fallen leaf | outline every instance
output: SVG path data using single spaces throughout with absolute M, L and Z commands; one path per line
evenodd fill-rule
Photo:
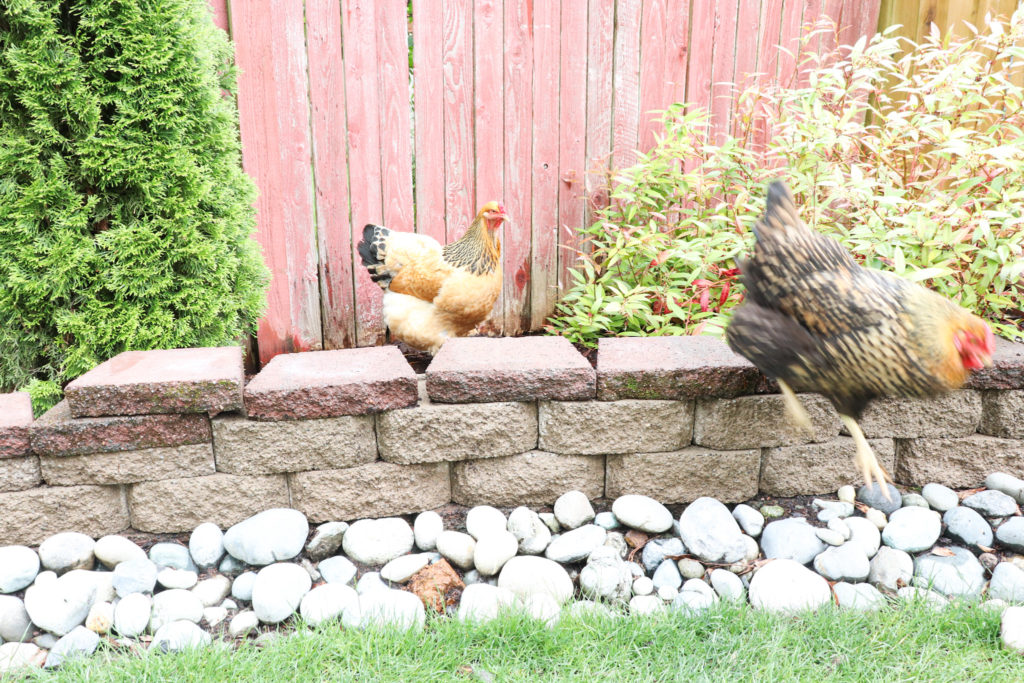
M 936 547 L 931 550 L 931 554 L 939 556 L 948 557 L 953 557 L 957 554 L 951 550 L 946 548 Z

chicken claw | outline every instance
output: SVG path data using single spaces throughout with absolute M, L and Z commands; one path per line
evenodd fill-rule
M 892 479 L 880 464 L 857 422 L 851 417 L 844 415 L 840 415 L 841 419 L 855 442 L 856 448 L 854 459 L 856 465 L 860 470 L 867 485 L 871 485 L 876 482 L 887 501 L 892 501 L 887 482 Z
M 785 407 L 791 418 L 797 427 L 808 435 L 812 435 L 814 431 L 812 423 L 806 411 L 803 407 L 795 393 L 789 385 L 781 380 L 776 380 L 782 392 Z

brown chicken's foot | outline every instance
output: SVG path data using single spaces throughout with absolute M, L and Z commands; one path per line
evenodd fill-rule
M 887 482 L 892 480 L 879 462 L 857 422 L 850 416 L 840 415 L 842 421 L 853 438 L 856 446 L 854 460 L 856 465 L 861 471 L 865 484 L 870 486 L 875 481 L 887 500 L 891 500 Z
M 790 386 L 781 380 L 776 380 L 782 392 L 785 407 L 791 418 L 798 428 L 809 434 L 813 434 L 813 426 L 809 416 L 796 395 Z

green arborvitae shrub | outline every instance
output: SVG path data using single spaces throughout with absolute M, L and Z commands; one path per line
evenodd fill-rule
M 738 108 L 739 133 L 720 142 L 709 136 L 707 113 L 677 105 L 665 114 L 665 131 L 654 150 L 615 176 L 611 203 L 584 232 L 593 248 L 573 273 L 574 284 L 558 305 L 548 330 L 593 347 L 604 336 L 721 334 L 744 292 L 735 263 L 752 248 L 752 226 L 763 210 L 766 184 L 774 177 L 787 181 L 807 224 L 835 238 L 866 266 L 888 270 L 927 285 L 988 320 L 997 334 L 1010 339 L 1024 340 L 1024 86 L 1024 12 L 1022 8 L 1008 21 L 989 20 L 981 30 L 962 38 L 931 33 L 919 45 L 886 32 L 829 55 L 809 52 L 807 82 L 757 85 L 744 92 Z M 766 132 L 767 145 L 755 144 L 759 132 Z
M 266 270 L 253 238 L 255 186 L 241 169 L 234 91 L 231 44 L 215 26 L 206 0 L 5 0 L 0 15 L 0 390 L 28 387 L 39 404 L 54 402 L 57 387 L 123 350 L 231 344 L 252 330 L 265 305 Z

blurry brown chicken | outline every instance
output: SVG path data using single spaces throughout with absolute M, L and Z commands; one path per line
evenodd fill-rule
M 802 426 L 809 427 L 809 420 L 793 392 L 818 392 L 832 401 L 856 445 L 855 461 L 868 485 L 874 479 L 886 493 L 885 474 L 857 422 L 869 400 L 883 396 L 928 397 L 960 388 L 971 371 L 990 365 L 995 342 L 992 331 L 983 320 L 934 292 L 885 272 L 860 267 L 837 242 L 808 228 L 798 217 L 792 196 L 781 182 L 769 185 L 765 214 L 755 226 L 756 244 L 752 258 L 739 264 L 747 292 L 745 303 L 738 307 L 726 332 L 729 346 L 779 383 L 791 416 Z
M 496 201 L 484 205 L 462 238 L 443 247 L 429 236 L 391 230 L 382 226 L 367 224 L 357 250 L 372 279 L 384 289 L 383 316 L 393 338 L 435 355 L 446 338 L 466 335 L 488 317 L 501 291 L 502 277 L 499 241 L 495 234 L 507 217 L 504 207 Z

